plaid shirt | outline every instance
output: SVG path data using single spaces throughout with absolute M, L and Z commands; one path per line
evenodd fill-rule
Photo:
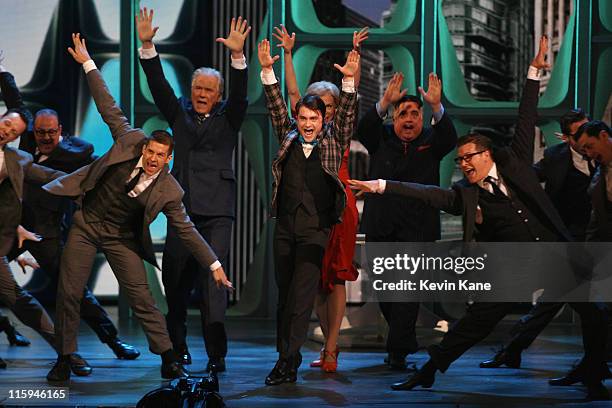
M 339 223 L 346 202 L 344 186 L 338 177 L 338 173 L 344 152 L 349 147 L 354 125 L 356 105 L 356 93 L 341 92 L 338 106 L 335 115 L 334 121 L 325 125 L 317 136 L 322 169 L 334 180 L 337 186 L 336 217 Z M 279 83 L 264 86 L 267 104 L 275 135 L 280 145 L 277 155 L 272 164 L 273 183 L 272 206 L 272 216 L 277 217 L 277 206 L 278 190 L 282 177 L 283 162 L 291 145 L 299 135 L 296 124 L 289 116 L 286 104 L 282 96 Z

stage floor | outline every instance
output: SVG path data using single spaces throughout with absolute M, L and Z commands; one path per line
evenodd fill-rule
M 384 353 L 380 351 L 356 350 L 342 350 L 339 357 L 339 373 L 327 374 L 307 366 L 317 356 L 320 345 L 309 341 L 303 351 L 304 359 L 297 383 L 271 387 L 264 386 L 264 378 L 276 361 L 274 346 L 274 325 L 272 321 L 231 319 L 228 325 L 230 343 L 227 361 L 228 371 L 219 375 L 222 395 L 228 407 L 314 407 L 323 406 L 344 407 L 355 406 L 370 407 L 515 406 L 522 407 L 558 405 L 563 407 L 612 406 L 612 403 L 586 403 L 582 387 L 550 387 L 545 380 L 564 373 L 581 354 L 581 340 L 574 328 L 562 325 L 549 327 L 523 356 L 522 369 L 479 369 L 478 363 L 492 355 L 508 329 L 508 324 L 503 325 L 482 344 L 469 351 L 444 374 L 439 374 L 432 389 L 396 393 L 388 388 L 391 383 L 404 379 L 409 373 L 390 371 L 383 363 Z M 90 377 L 72 377 L 68 401 L 44 404 L 48 406 L 134 406 L 143 394 L 161 385 L 159 357 L 150 353 L 139 325 L 133 321 L 120 326 L 121 337 L 141 350 L 142 356 L 133 361 L 118 360 L 106 346 L 101 344 L 91 330 L 83 323 L 79 340 L 81 354 L 95 369 Z M 55 357 L 51 348 L 30 329 L 19 325 L 19 329 L 33 341 L 30 347 L 9 347 L 4 335 L 0 333 L 0 356 L 8 363 L 8 368 L 0 371 L 0 405 L 43 405 L 7 399 L 9 389 L 48 388 L 45 377 Z M 194 362 L 189 368 L 201 376 L 207 360 L 203 351 L 198 318 L 194 310 L 189 317 L 189 343 Z M 408 360 L 420 365 L 427 359 L 423 350 Z M 108 307 L 112 315 L 117 308 Z

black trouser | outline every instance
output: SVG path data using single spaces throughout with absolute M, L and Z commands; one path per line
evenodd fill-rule
M 466 314 L 452 325 L 439 344 L 430 346 L 428 351 L 436 366 L 441 372 L 445 372 L 453 361 L 457 359 L 466 351 L 489 335 L 499 321 L 515 307 L 514 303 L 477 303 L 467 306 Z M 605 362 L 605 353 L 607 337 L 607 309 L 604 304 L 592 303 L 570 303 L 571 307 L 580 315 L 584 349 L 584 356 L 580 367 L 584 369 L 585 384 L 601 381 L 604 377 L 608 367 Z
M 282 215 L 278 217 L 275 228 L 274 245 L 275 276 L 278 288 L 277 321 L 277 350 L 281 359 L 297 361 L 297 366 L 301 360 L 299 350 L 306 340 L 310 317 L 320 282 L 322 261 L 329 238 L 330 228 L 328 223 L 321 220 L 330 218 L 316 215 L 308 215 L 300 205 L 294 214 Z
M 49 277 L 54 288 L 57 288 L 60 266 L 60 261 L 63 249 L 63 244 L 60 238 L 44 238 L 41 242 L 28 241 L 24 241 L 22 248 L 17 248 L 16 243 L 13 247 L 7 257 L 9 261 L 12 261 L 25 251 L 29 251 L 37 261 L 43 270 Z M 114 324 L 107 313 L 100 304 L 88 287 L 84 287 L 83 296 L 80 307 L 80 316 L 91 328 L 96 333 L 100 340 L 105 343 L 117 337 L 118 333 Z
M 227 353 L 227 337 L 224 323 L 227 304 L 227 293 L 225 288 L 217 288 L 208 265 L 203 266 L 198 263 L 185 246 L 172 228 L 169 226 L 164 250 L 162 266 L 162 278 L 168 305 L 168 312 L 166 319 L 169 334 L 175 349 L 180 350 L 187 347 L 186 338 L 187 329 L 186 324 L 187 311 L 191 291 L 199 285 L 199 299 L 203 338 L 208 357 L 225 357 Z M 220 261 L 227 275 L 228 259 L 233 222 L 232 217 L 209 217 L 194 215 L 190 215 L 195 227 L 208 243 Z
M 386 346 L 387 352 L 404 355 L 416 353 L 418 349 L 418 344 L 416 336 L 416 325 L 419 309 L 419 302 L 379 302 L 379 307 L 389 327 Z M 375 236 L 370 234 L 366 236 L 366 242 L 396 242 L 398 238 L 387 236 Z

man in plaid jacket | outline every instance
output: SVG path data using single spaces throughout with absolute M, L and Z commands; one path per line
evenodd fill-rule
M 300 349 L 306 339 L 309 321 L 320 278 L 322 260 L 332 225 L 339 222 L 346 202 L 344 187 L 338 176 L 343 152 L 349 147 L 355 118 L 356 98 L 354 75 L 358 68 L 359 54 L 353 50 L 349 53 L 344 67 L 334 63 L 334 67 L 344 74 L 340 99 L 334 121 L 324 125 L 325 105 L 318 96 L 306 95 L 296 104 L 297 120 L 290 118 L 272 67 L 278 56 L 271 57 L 269 40 L 263 40 L 257 48 L 262 71 L 261 75 L 274 132 L 280 146 L 272 167 L 273 177 L 272 214 L 277 220 L 274 239 L 275 275 L 279 291 L 277 314 L 277 349 L 280 358 L 266 379 L 267 386 L 297 381 L 297 370 L 302 360 Z

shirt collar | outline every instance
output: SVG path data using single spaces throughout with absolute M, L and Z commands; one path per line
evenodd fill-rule
M 490 177 L 495 181 L 499 181 L 499 176 L 495 162 L 493 162 L 493 164 L 487 176 L 481 180 L 477 183 L 479 187 L 486 189 L 485 184 L 484 184 L 487 178 Z

